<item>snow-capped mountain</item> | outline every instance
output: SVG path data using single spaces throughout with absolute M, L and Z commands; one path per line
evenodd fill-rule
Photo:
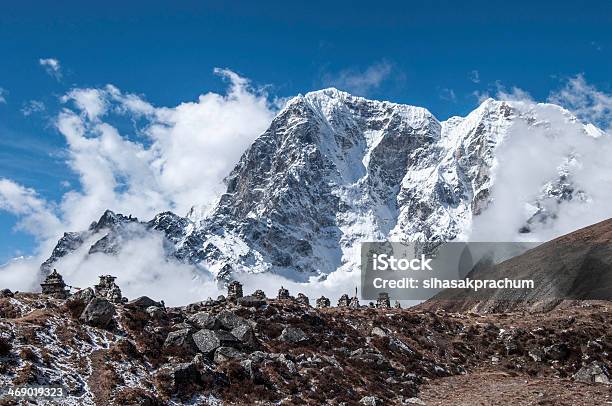
M 121 249 L 121 242 L 139 233 L 158 231 L 166 236 L 168 255 L 185 262 L 203 265 L 220 278 L 229 278 L 232 272 L 274 272 L 296 280 L 307 280 L 315 276 L 322 277 L 338 269 L 350 271 L 358 267 L 360 242 L 385 240 L 402 241 L 445 241 L 468 236 L 475 217 L 486 211 L 491 202 L 498 168 L 497 150 L 509 136 L 512 128 L 548 129 L 555 133 L 561 126 L 576 129 L 585 137 L 598 138 L 604 134 L 591 125 L 583 126 L 568 112 L 555 105 L 487 100 L 465 117 L 453 117 L 441 123 L 425 108 L 365 99 L 332 88 L 294 97 L 244 154 L 226 179 L 227 189 L 212 212 L 204 216 L 197 216 L 197 207 L 185 218 L 166 211 L 146 223 L 108 211 L 85 232 L 64 234 L 49 259 L 42 266 L 43 272 L 50 270 L 55 262 L 85 244 L 90 244 L 89 255 L 111 254 Z M 587 202 L 589 197 L 572 178 L 572 164 L 577 159 L 569 153 L 542 185 L 538 195 L 523 203 L 529 208 L 517 232 L 528 233 L 534 224 L 554 221 L 556 204 L 576 198 Z

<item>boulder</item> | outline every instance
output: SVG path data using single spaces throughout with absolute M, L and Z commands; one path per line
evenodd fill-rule
M 116 313 L 114 305 L 106 299 L 96 297 L 91 300 L 85 308 L 80 316 L 80 320 L 89 325 L 94 327 L 107 328 L 110 324 L 113 318 Z
M 256 347 L 257 343 L 253 329 L 248 325 L 243 324 L 231 330 L 232 335 L 236 337 L 240 342 L 248 347 L 252 348 Z
M 261 370 L 259 361 L 256 361 L 251 359 L 247 359 L 240 362 L 241 367 L 242 367 L 246 374 L 252 381 L 256 383 L 261 384 L 266 382 L 265 378 Z
M 211 354 L 218 348 L 222 346 L 234 346 L 240 343 L 238 339 L 228 332 L 221 330 L 212 330 L 202 329 L 192 335 L 193 339 L 199 351 L 207 355 Z
M 184 329 L 182 330 L 174 331 L 169 333 L 164 343 L 164 348 L 167 350 L 190 353 L 194 352 L 196 348 L 193 338 L 189 329 Z
M 11 298 L 14 296 L 13 292 L 9 289 L 2 289 L 0 292 L 0 298 Z
M 91 288 L 85 288 L 87 289 L 82 289 L 76 292 L 70 296 L 68 300 L 71 301 L 80 301 L 86 304 L 90 302 L 95 296 L 94 290 Z
M 298 293 L 298 295 L 297 297 L 296 302 L 303 305 L 308 306 L 310 305 L 309 299 L 306 295 L 302 293 Z
M 297 374 L 297 368 L 294 359 L 290 356 L 286 354 L 280 354 L 279 358 L 278 356 L 278 361 L 283 365 L 284 365 L 288 372 L 292 375 Z
M 146 296 L 142 296 L 138 298 L 128 302 L 126 305 L 128 307 L 133 307 L 145 309 L 151 306 L 162 307 L 164 307 L 162 303 L 154 301 L 154 300 Z
M 191 362 L 186 363 L 181 363 L 160 369 L 160 373 L 169 376 L 171 380 L 170 384 L 172 393 L 176 393 L 192 385 L 198 385 L 201 381 L 201 374 L 195 364 Z
M 189 324 L 184 322 L 180 323 L 178 323 L 171 326 L 171 330 L 175 331 L 187 329 L 191 331 L 192 332 L 196 330 Z
M 231 330 L 242 325 L 250 325 L 248 321 L 239 316 L 232 312 L 227 310 L 222 311 L 216 316 L 224 329 Z
M 188 319 L 189 322 L 199 329 L 204 329 L 215 330 L 221 328 L 222 326 L 221 322 L 214 316 L 207 312 L 199 312 L 190 316 Z
M 164 317 L 166 314 L 165 309 L 161 307 L 154 306 L 150 306 L 146 308 L 146 312 L 148 313 L 149 317 L 158 319 Z
M 610 377 L 610 373 L 608 369 L 605 364 L 598 362 L 594 361 L 588 365 L 582 367 L 577 373 L 573 375 L 574 380 L 581 382 L 590 383 L 601 383 L 611 385 L 612 381 Z
M 302 329 L 295 327 L 287 327 L 281 332 L 280 339 L 287 342 L 296 343 L 302 342 L 308 340 L 308 336 L 307 336 Z
M 237 301 L 237 302 L 240 306 L 247 307 L 253 307 L 257 308 L 262 306 L 266 304 L 266 300 L 264 299 L 259 298 L 255 296 L 249 295 L 250 296 L 240 297 Z
M 236 359 L 241 361 L 245 359 L 245 354 L 234 348 L 230 347 L 223 346 L 215 349 L 213 360 L 217 363 L 221 363 L 232 359 Z

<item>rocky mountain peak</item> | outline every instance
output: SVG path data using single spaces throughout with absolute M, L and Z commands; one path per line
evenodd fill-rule
M 111 229 L 117 226 L 127 222 L 138 222 L 138 219 L 130 215 L 126 216 L 122 214 L 117 214 L 112 211 L 107 209 L 103 214 L 98 221 L 94 222 L 90 225 L 89 230 L 92 231 L 97 232 L 104 229 Z
M 528 129 L 576 125 L 567 112 L 557 107 L 487 99 L 466 117 L 453 117 L 441 122 L 426 109 L 384 101 L 371 100 L 329 88 L 294 97 L 242 156 L 226 179 L 227 188 L 215 207 L 204 215 L 193 211 L 185 218 L 170 212 L 161 213 L 147 223 L 108 211 L 90 227 L 88 234 L 76 233 L 60 241 L 57 254 L 68 252 L 89 234 L 108 229 L 103 252 L 117 250 L 130 234 L 123 232 L 122 224 L 142 224 L 143 228 L 164 233 L 172 248 L 167 251 L 180 260 L 203 265 L 218 277 L 229 277 L 234 272 L 277 272 L 296 280 L 307 280 L 314 275 L 325 275 L 338 270 L 358 270 L 359 242 L 384 240 L 407 241 L 449 241 L 469 231 L 474 218 L 486 211 L 493 199 L 498 150 L 516 124 Z M 580 192 L 580 187 L 571 183 L 571 173 L 561 173 L 542 185 L 542 196 L 525 203 L 544 208 L 539 202 L 551 196 L 561 200 Z M 547 205 L 548 216 L 540 209 L 538 220 L 554 221 L 554 212 Z M 54 253 L 50 261 L 62 257 Z M 527 216 L 525 230 L 530 230 Z M 594 134 L 585 128 L 585 135 Z

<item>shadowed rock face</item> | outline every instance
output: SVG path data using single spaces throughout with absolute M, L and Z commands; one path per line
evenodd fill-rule
M 442 308 L 454 311 L 499 312 L 530 310 L 545 310 L 556 306 L 565 300 L 612 300 L 612 218 L 550 241 L 499 264 L 475 269 L 467 276 L 473 279 L 499 278 L 520 279 L 533 279 L 536 288 L 521 292 L 519 297 L 510 290 L 499 290 L 491 297 L 484 300 L 475 300 L 473 295 L 457 290 L 445 290 L 420 306 L 431 309 Z
M 441 122 L 423 108 L 361 98 L 333 89 L 326 89 L 293 98 L 244 154 L 226 179 L 227 188 L 214 209 L 204 218 L 194 218 L 197 209 L 186 218 L 166 211 L 145 222 L 108 211 L 86 231 L 66 234 L 41 268 L 44 274 L 55 263 L 87 242 L 88 253 L 112 255 L 120 251 L 126 240 L 157 232 L 164 236 L 167 255 L 188 263 L 203 264 L 219 279 L 231 279 L 233 272 L 276 272 L 297 281 L 306 281 L 314 275 L 324 275 L 337 270 L 353 270 L 358 267 L 359 257 L 354 248 L 362 241 L 449 241 L 470 228 L 473 218 L 487 210 L 492 196 L 496 150 L 516 124 L 530 129 L 548 123 L 546 116 L 555 114 L 575 130 L 581 128 L 568 113 L 555 106 L 539 106 L 546 114 L 526 108 L 519 103 L 488 100 L 468 115 Z M 561 202 L 584 197 L 566 168 L 561 167 L 530 203 L 535 212 L 520 229 L 527 234 L 535 224 L 554 221 L 554 208 Z

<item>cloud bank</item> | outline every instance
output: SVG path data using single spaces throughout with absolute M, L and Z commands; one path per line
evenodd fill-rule
M 62 106 L 55 120 L 55 126 L 66 142 L 67 164 L 78 177 L 78 186 L 67 190 L 59 202 L 48 202 L 35 191 L 7 179 L 0 179 L 0 209 L 13 214 L 18 218 L 17 228 L 35 236 L 40 243 L 34 257 L 13 261 L 0 271 L 0 285 L 22 290 L 30 287 L 40 264 L 48 255 L 62 232 L 84 230 L 107 209 L 148 220 L 158 213 L 169 210 L 184 215 L 195 205 L 194 213 L 203 213 L 210 208 L 223 190 L 223 180 L 255 138 L 266 129 L 276 112 L 276 107 L 265 92 L 251 86 L 248 80 L 227 69 L 216 69 L 216 73 L 228 84 L 226 94 L 204 93 L 195 101 L 182 103 L 173 107 L 156 107 L 138 95 L 124 92 L 111 85 L 100 88 L 73 88 L 60 98 Z M 61 272 L 77 283 L 89 285 L 102 273 L 113 273 L 125 282 L 128 295 L 134 296 L 144 290 L 167 292 L 178 297 L 202 300 L 200 292 L 191 296 L 185 290 L 194 287 L 192 278 L 204 278 L 194 268 L 165 259 L 161 243 L 154 239 L 141 239 L 133 242 L 116 258 L 79 256 L 68 262 L 59 264 Z M 135 123 L 131 131 L 122 130 L 112 123 L 125 120 Z M 207 283 L 200 286 L 216 294 L 216 285 Z M 52 69 L 60 66 L 46 60 L 43 65 Z M 169 291 L 165 289 L 180 286 L 181 291 Z
M 586 226 L 612 217 L 612 208 L 609 204 L 612 198 L 612 143 L 612 138 L 591 126 L 585 126 L 566 110 L 551 104 L 523 101 L 512 104 L 525 116 L 525 120 L 517 120 L 509 130 L 507 136 L 497 148 L 493 174 L 495 185 L 492 190 L 490 206 L 480 215 L 474 218 L 469 239 L 473 241 L 546 241 Z M 525 226 L 531 232 L 522 234 L 518 231 Z M 528 117 L 538 117 L 537 122 Z

